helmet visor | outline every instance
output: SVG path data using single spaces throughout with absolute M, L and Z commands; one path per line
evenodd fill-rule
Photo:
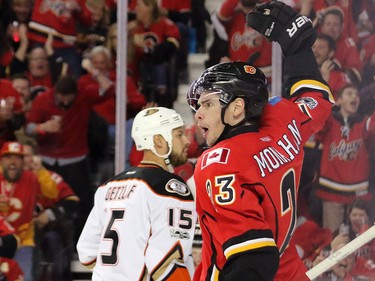
M 216 89 L 212 87 L 205 85 L 207 86 L 201 86 L 196 83 L 192 84 L 188 91 L 187 96 L 187 102 L 194 112 L 197 112 L 200 106 L 199 102 L 198 102 L 200 97 L 206 95 L 210 95 L 215 94 L 219 95 L 219 99 L 221 103 L 225 104 L 225 105 L 229 103 L 232 97 L 233 96 L 229 94 L 220 89 Z

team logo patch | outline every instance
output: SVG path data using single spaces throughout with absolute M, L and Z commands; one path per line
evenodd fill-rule
M 211 164 L 216 163 L 226 164 L 227 162 L 230 151 L 229 149 L 223 148 L 219 148 L 205 154 L 203 157 L 201 167 L 202 169 L 206 167 Z
M 186 196 L 190 195 L 190 189 L 183 183 L 175 179 L 171 179 L 166 185 L 166 190 L 171 193 L 176 193 L 182 196 Z
M 190 239 L 190 235 L 189 232 L 178 229 L 171 229 L 170 231 L 170 235 L 173 239 L 174 238 L 182 240 L 186 240 Z
M 310 111 L 316 107 L 318 103 L 314 98 L 308 97 L 303 97 L 296 100 L 296 103 L 299 107 L 302 112 L 307 115 L 311 118 L 312 117 Z
M 247 73 L 251 74 L 255 74 L 256 72 L 256 68 L 254 66 L 250 65 L 245 65 L 244 67 L 244 71 Z
M 158 112 L 160 110 L 156 109 L 152 108 L 153 109 L 149 109 L 145 112 L 145 116 L 149 116 Z
M 296 103 L 300 105 L 302 104 L 306 105 L 309 109 L 314 109 L 317 105 L 318 103 L 314 98 L 310 97 L 304 97 L 297 99 Z

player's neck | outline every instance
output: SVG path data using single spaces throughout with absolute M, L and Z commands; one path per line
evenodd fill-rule
M 141 164 L 149 164 L 156 165 L 168 171 L 168 169 L 163 159 L 157 156 L 153 153 L 149 153 L 145 151 L 144 156 L 141 162 Z

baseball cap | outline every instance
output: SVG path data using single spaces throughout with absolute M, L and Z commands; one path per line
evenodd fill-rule
M 9 154 L 15 154 L 19 155 L 24 156 L 24 151 L 23 146 L 21 143 L 15 142 L 5 142 L 2 147 L 1 150 L 1 156 L 3 156 Z

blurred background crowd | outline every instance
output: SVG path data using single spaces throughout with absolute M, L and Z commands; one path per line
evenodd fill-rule
M 126 116 L 125 167 L 138 164 L 142 156 L 135 148 L 130 135 L 133 117 L 144 107 L 156 105 L 174 108 L 181 85 L 189 83 L 189 57 L 197 53 L 206 54 L 208 59 L 200 62 L 202 69 L 221 62 L 234 61 L 245 61 L 261 68 L 268 78 L 270 87 L 283 88 L 272 83 L 272 44 L 246 24 L 246 16 L 260 0 L 166 0 L 128 0 L 126 73 L 116 73 L 116 63 L 123 58 L 117 58 L 117 0 L 0 0 L 0 238 L 0 280 L 72 280 L 71 260 L 75 258 L 75 243 L 92 205 L 95 189 L 114 174 L 116 119 L 116 82 L 120 76 L 126 83 Z M 305 158 L 299 195 L 298 223 L 293 241 L 308 269 L 374 224 L 375 212 L 373 195 L 375 191 L 375 114 L 375 0 L 285 0 L 284 2 L 312 20 L 318 34 L 313 50 L 323 78 L 329 83 L 336 100 L 335 107 L 324 129 L 309 140 L 305 147 Z M 345 259 L 334 268 L 321 276 L 319 280 L 375 280 L 375 244 L 370 243 Z M 205 148 L 204 140 L 191 115 L 187 117 L 187 133 L 190 139 L 189 162 L 175 170 L 185 181 L 192 176 L 196 159 Z M 194 254 L 199 261 L 199 230 L 198 228 Z M 206 8 L 214 2 L 214 9 Z

